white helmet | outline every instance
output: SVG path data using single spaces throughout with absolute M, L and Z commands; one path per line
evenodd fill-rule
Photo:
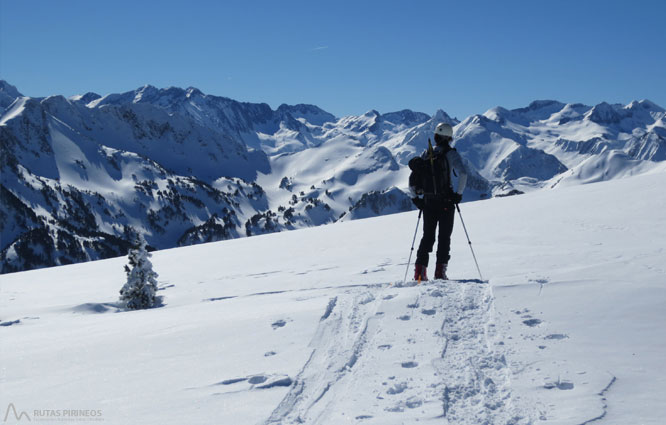
M 439 123 L 436 128 L 435 131 L 435 135 L 438 135 L 451 138 L 453 137 L 453 131 L 451 125 L 450 125 L 446 123 Z

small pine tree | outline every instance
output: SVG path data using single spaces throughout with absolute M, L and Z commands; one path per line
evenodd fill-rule
M 129 309 L 144 309 L 153 307 L 158 303 L 157 290 L 157 279 L 158 274 L 154 271 L 150 259 L 151 255 L 146 249 L 146 242 L 142 235 L 138 234 L 133 237 L 132 246 L 128 253 L 129 265 L 125 265 L 125 271 L 127 275 L 127 281 L 120 291 L 120 301 Z

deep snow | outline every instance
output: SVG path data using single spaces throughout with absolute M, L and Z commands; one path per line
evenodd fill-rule
M 178 424 L 187 423 L 254 424 L 303 422 L 309 424 L 491 423 L 582 424 L 587 422 L 660 424 L 666 416 L 666 370 L 662 367 L 666 349 L 666 191 L 666 173 L 660 172 L 607 182 L 468 203 L 461 207 L 486 283 L 479 281 L 459 220 L 454 231 L 450 282 L 401 283 L 418 214 L 412 212 L 288 232 L 160 251 L 152 256 L 165 306 L 145 311 L 119 312 L 114 304 L 125 279 L 121 258 L 0 276 L 0 414 L 10 405 L 47 424 L 57 418 L 35 417 L 35 410 L 100 409 L 104 423 Z

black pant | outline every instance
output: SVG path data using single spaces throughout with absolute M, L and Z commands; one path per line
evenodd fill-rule
M 423 210 L 423 235 L 417 253 L 416 263 L 427 267 L 429 260 L 429 253 L 432 251 L 435 240 L 435 233 L 437 225 L 439 224 L 439 231 L 437 251 L 437 263 L 447 264 L 450 258 L 450 244 L 454 221 L 454 212 L 455 206 L 451 203 L 444 203 L 433 208 L 427 206 Z

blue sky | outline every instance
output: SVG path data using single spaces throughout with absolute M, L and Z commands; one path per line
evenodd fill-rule
M 664 24 L 666 1 L 546 1 L 536 0 L 514 1 L 256 1 L 99 1 L 0 0 L 0 76 L 28 96 L 69 95 L 92 91 L 102 94 L 132 90 L 142 85 L 196 87 L 207 93 L 250 102 L 265 102 L 275 108 L 281 104 L 312 103 L 338 116 L 362 113 L 373 108 L 384 113 L 406 108 L 433 114 L 438 108 L 460 118 L 500 105 L 509 108 L 523 107 L 536 98 L 595 104 L 603 101 L 624 103 L 645 97 L 666 108 L 666 32 Z

